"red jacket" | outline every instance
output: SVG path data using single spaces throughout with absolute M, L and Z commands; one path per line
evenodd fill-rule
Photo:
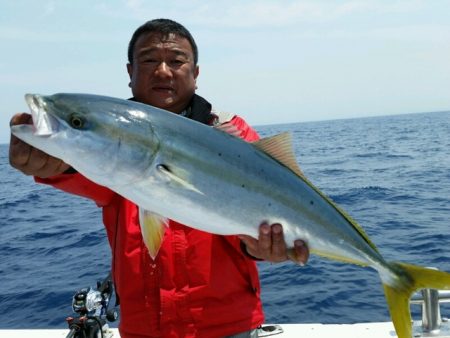
M 122 338 L 155 337 L 221 337 L 253 329 L 263 323 L 264 319 L 260 297 L 260 285 L 255 262 L 242 253 L 239 239 L 235 236 L 220 236 L 207 233 L 170 221 L 170 227 L 166 231 L 162 246 L 155 261 L 150 258 L 140 232 L 138 209 L 136 205 L 110 190 L 91 182 L 80 174 L 63 174 L 47 179 L 37 179 L 38 182 L 49 184 L 62 190 L 92 199 L 103 209 L 103 220 L 107 233 L 112 252 L 112 268 L 114 281 L 120 300 L 121 314 L 120 331 Z M 258 140 L 258 135 L 240 117 L 235 117 L 230 121 L 242 131 L 241 137 L 248 141 Z

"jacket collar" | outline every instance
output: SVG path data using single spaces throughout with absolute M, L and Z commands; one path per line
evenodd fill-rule
M 186 110 L 185 116 L 190 119 L 195 120 L 204 124 L 209 124 L 212 118 L 211 111 L 212 107 L 210 103 L 202 97 L 196 94 L 194 94 Z M 134 101 L 138 101 L 133 97 L 128 100 Z
M 208 125 L 213 117 L 211 114 L 211 108 L 212 108 L 211 104 L 202 97 L 196 94 L 194 94 L 189 105 L 186 110 L 186 117 Z

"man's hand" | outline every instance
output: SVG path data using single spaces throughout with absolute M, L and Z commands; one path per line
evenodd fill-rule
M 27 175 L 33 175 L 41 178 L 45 178 L 62 173 L 71 167 L 61 160 L 51 156 L 27 144 L 11 134 L 9 153 L 9 159 L 11 166 L 17 169 Z M 27 124 L 31 124 L 32 122 L 31 115 L 24 113 L 14 115 L 10 121 L 10 125 Z
M 256 258 L 271 262 L 282 262 L 289 259 L 300 265 L 305 265 L 309 257 L 309 251 L 304 241 L 300 240 L 295 240 L 293 249 L 287 249 L 285 244 L 282 226 L 279 224 L 270 225 L 266 223 L 260 224 L 259 233 L 259 237 L 258 239 L 245 235 L 240 235 L 239 237 L 246 246 L 247 253 Z

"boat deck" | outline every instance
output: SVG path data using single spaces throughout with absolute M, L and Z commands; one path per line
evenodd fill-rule
M 349 337 L 354 338 L 393 338 L 397 337 L 394 331 L 392 323 L 388 322 L 381 322 L 379 323 L 338 324 L 285 324 L 281 325 L 283 332 L 279 334 L 267 336 L 268 337 L 291 338 L 305 337 L 312 338 L 345 338 Z M 42 329 L 38 330 L 0 330 L 0 338 L 23 338 L 27 337 L 40 338 L 64 338 L 68 334 L 68 330 L 60 329 L 54 329 L 50 330 Z M 111 329 L 114 338 L 120 338 L 119 332 L 115 328 Z

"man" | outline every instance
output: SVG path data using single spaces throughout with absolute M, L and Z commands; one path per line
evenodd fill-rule
M 287 255 L 281 224 L 261 224 L 259 239 L 242 236 L 217 236 L 193 229 L 172 221 L 164 236 L 164 241 L 155 260 L 149 256 L 140 232 L 139 219 L 136 205 L 108 189 L 91 182 L 61 161 L 33 148 L 11 135 L 10 152 L 10 164 L 25 174 L 35 176 L 38 182 L 48 184 L 68 192 L 93 199 L 103 210 L 103 219 L 112 251 L 112 268 L 114 281 L 121 306 L 120 334 L 124 338 L 151 337 L 256 337 L 256 329 L 264 320 L 260 298 L 260 287 L 255 263 L 258 259 L 274 262 L 286 261 Z M 197 45 L 191 35 L 182 25 L 168 19 L 159 19 L 147 22 L 136 30 L 129 43 L 127 68 L 134 100 L 161 108 L 207 124 L 214 124 L 226 131 L 249 141 L 257 140 L 259 135 L 239 117 L 212 112 L 211 106 L 206 100 L 195 94 L 196 82 L 199 73 Z M 309 253 L 303 241 L 295 241 L 296 262 L 305 263 Z M 31 117 L 27 114 L 18 114 L 12 118 L 11 124 L 27 123 Z

